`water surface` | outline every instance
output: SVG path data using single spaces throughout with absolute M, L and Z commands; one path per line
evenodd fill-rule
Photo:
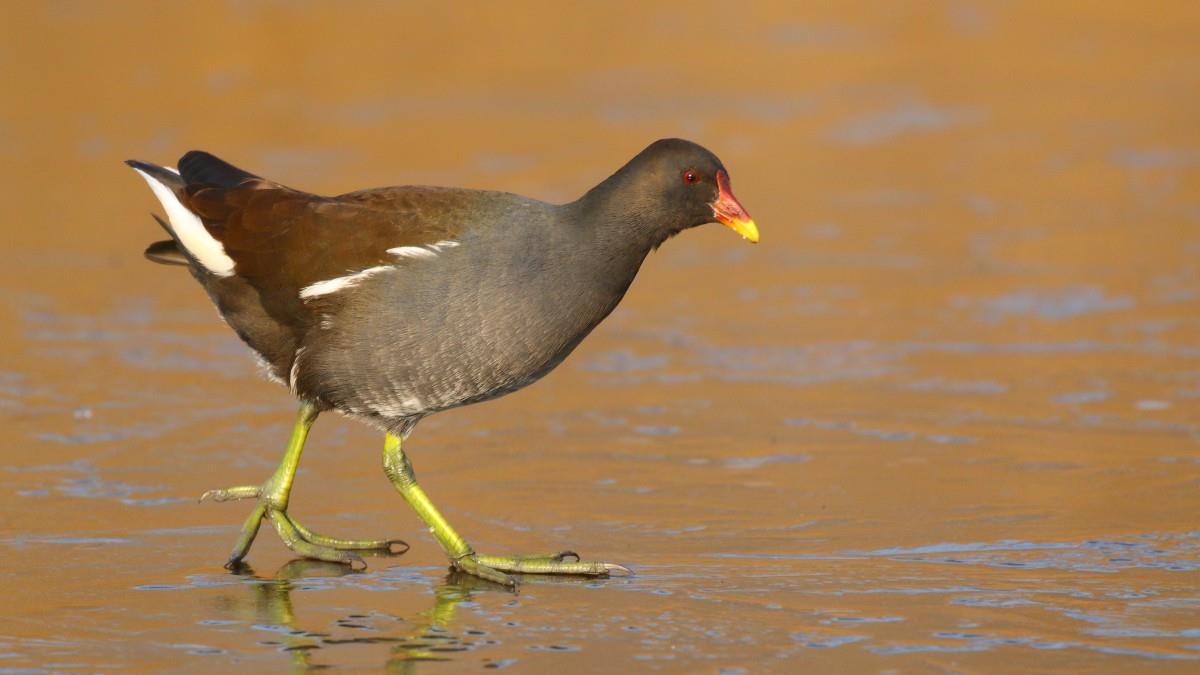
M 0 172 L 5 188 L 0 303 L 0 672 L 280 671 L 299 666 L 408 671 L 781 672 L 803 666 L 820 671 L 1196 671 L 1200 657 L 1200 67 L 1197 10 L 1185 2 L 1142 12 L 1125 3 L 846 3 L 831 7 L 581 5 L 554 16 L 544 7 L 443 9 L 243 2 L 195 7 L 58 2 L 12 10 L 1 45 Z M 158 207 L 123 158 L 168 162 L 199 146 L 289 185 L 327 193 L 406 181 L 497 188 L 557 201 L 575 198 L 655 138 L 689 136 L 720 153 L 764 238 L 755 248 L 717 225 L 684 234 L 652 256 L 620 309 L 543 383 L 504 399 L 426 419 L 406 446 L 428 493 L 481 552 L 572 550 L 633 566 L 637 576 L 613 580 L 527 579 L 518 594 L 447 574 L 444 557 L 382 476 L 378 434 L 332 414 L 318 421 L 297 481 L 292 512 L 312 528 L 344 536 L 405 537 L 414 547 L 405 557 L 370 559 L 366 572 L 292 559 L 272 533 L 264 532 L 243 570 L 221 569 L 247 505 L 195 503 L 205 489 L 265 480 L 282 450 L 295 407 L 284 390 L 265 381 L 186 272 L 145 263 L 140 250 L 161 234 L 146 213 Z

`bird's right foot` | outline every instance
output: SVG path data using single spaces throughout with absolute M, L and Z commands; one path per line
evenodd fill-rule
M 218 502 L 256 499 L 258 503 L 242 526 L 241 533 L 225 566 L 231 568 L 237 565 L 247 554 L 264 519 L 269 520 L 275 528 L 281 539 L 288 548 L 302 557 L 350 565 L 354 569 L 365 569 L 366 565 L 359 553 L 378 555 L 398 555 L 407 551 L 409 547 L 404 541 L 396 539 L 353 540 L 330 537 L 309 530 L 287 514 L 286 497 L 280 499 L 279 490 L 272 489 L 269 481 L 267 486 L 241 486 L 207 491 L 200 498 L 201 502 L 211 499 Z
M 582 561 L 579 555 L 573 551 L 564 551 L 557 554 L 505 556 L 488 556 L 471 553 L 451 562 L 453 568 L 480 578 L 510 587 L 516 587 L 518 583 L 516 578 L 506 573 L 600 577 L 607 577 L 611 575 L 625 576 L 634 574 L 629 568 L 619 564 L 595 561 Z

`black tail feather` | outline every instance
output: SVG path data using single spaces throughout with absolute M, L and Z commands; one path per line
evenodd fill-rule
M 199 184 L 212 185 L 228 189 L 235 187 L 247 180 L 260 180 L 260 177 L 238 168 L 206 152 L 193 150 L 186 153 L 179 161 L 179 168 L 182 175 L 187 184 Z
M 162 227 L 164 231 L 174 239 L 175 236 L 174 232 L 169 223 L 156 214 L 152 213 L 151 215 L 158 224 Z
M 183 188 L 184 182 L 181 176 L 170 170 L 158 165 L 137 160 L 125 160 L 127 165 L 137 170 L 144 172 L 173 190 L 177 191 Z
M 179 249 L 174 240 L 161 240 L 153 243 L 145 249 L 144 254 L 147 259 L 157 263 L 171 265 L 181 265 L 185 266 L 189 265 L 189 261 L 186 255 Z

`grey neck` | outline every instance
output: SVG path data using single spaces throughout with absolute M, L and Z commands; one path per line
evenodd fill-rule
M 609 252 L 611 256 L 628 259 L 636 268 L 648 253 L 659 245 L 666 237 L 660 223 L 653 220 L 658 205 L 646 197 L 631 180 L 629 169 L 627 165 L 574 202 L 563 206 L 572 222 L 589 231 L 582 233 L 585 237 L 593 239 L 599 250 Z

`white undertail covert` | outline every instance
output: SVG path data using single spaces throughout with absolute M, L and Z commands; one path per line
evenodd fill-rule
M 233 274 L 235 263 L 226 253 L 222 244 L 208 232 L 199 218 L 182 204 L 171 189 L 146 172 L 135 169 L 145 180 L 166 211 L 167 217 L 178 243 L 209 272 L 220 277 L 226 277 Z M 174 168 L 164 167 L 173 172 L 178 173 Z

